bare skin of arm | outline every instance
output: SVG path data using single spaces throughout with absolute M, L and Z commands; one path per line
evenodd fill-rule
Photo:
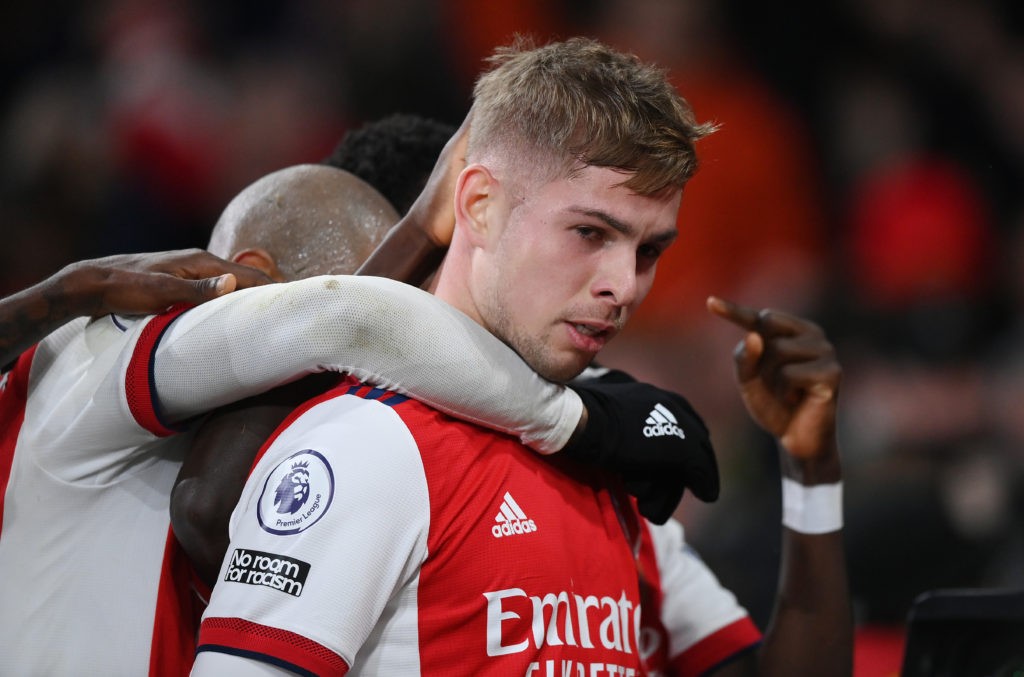
M 159 253 L 118 255 L 71 264 L 44 281 L 0 301 L 0 366 L 9 363 L 30 346 L 75 317 L 103 315 L 107 313 L 130 314 L 148 314 L 160 312 L 177 303 L 199 304 L 240 288 L 272 282 L 264 274 L 251 268 L 225 261 L 203 250 L 194 249 Z
M 841 369 L 830 341 L 816 324 L 795 316 L 771 310 L 759 311 L 714 298 L 708 301 L 709 311 L 747 332 L 734 353 L 737 380 L 743 401 L 753 420 L 778 440 L 783 475 L 805 485 L 833 483 L 842 480 L 836 431 L 836 411 Z M 724 666 L 714 673 L 718 677 L 731 677 L 735 675 L 802 675 L 847 676 L 852 673 L 852 620 L 842 531 L 816 535 L 802 534 L 783 527 L 780 580 L 773 615 L 758 654 Z
M 468 117 L 442 150 L 437 163 L 424 189 L 405 215 L 388 234 L 385 239 L 356 272 L 357 275 L 383 276 L 420 286 L 433 274 L 443 257 L 451 240 L 455 222 L 453 199 L 455 183 L 464 166 L 469 124 Z
M 176 536 L 190 558 L 197 574 L 209 587 L 213 586 L 229 542 L 227 526 L 230 515 L 238 500 L 257 452 L 274 431 L 298 405 L 328 388 L 338 380 L 338 374 L 326 373 L 312 375 L 264 394 L 223 407 L 213 412 L 200 426 L 172 490 L 171 518 Z

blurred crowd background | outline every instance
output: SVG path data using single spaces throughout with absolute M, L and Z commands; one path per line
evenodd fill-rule
M 711 507 L 686 498 L 679 512 L 691 541 L 763 625 L 768 619 L 777 570 L 779 521 L 777 456 L 771 442 L 749 424 L 733 385 L 731 351 L 739 333 L 703 310 L 708 294 L 808 315 L 827 328 L 845 365 L 841 428 L 848 508 L 847 535 L 863 666 L 870 652 L 896 651 L 907 610 L 916 595 L 931 588 L 1024 586 L 1024 83 L 1024 4 L 1010 0 L 856 0 L 762 3 L 740 0 L 323 0 L 202 3 L 166 0 L 55 0 L 47 4 L 8 2 L 0 11 L 0 295 L 16 291 L 83 257 L 203 245 L 221 209 L 238 190 L 270 170 L 323 159 L 346 130 L 395 112 L 415 113 L 458 125 L 467 110 L 471 85 L 487 54 L 518 31 L 542 39 L 592 35 L 664 66 L 702 120 L 716 120 L 722 129 L 699 145 L 702 169 L 686 190 L 680 217 L 681 238 L 660 266 L 654 293 L 603 361 L 688 396 L 708 420 L 724 474 L 723 497 Z

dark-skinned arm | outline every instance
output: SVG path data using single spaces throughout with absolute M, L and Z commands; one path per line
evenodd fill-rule
M 198 428 L 172 490 L 171 499 L 171 519 L 176 536 L 190 558 L 197 574 L 212 589 L 229 542 L 227 526 L 229 517 L 237 502 L 258 451 L 274 431 L 299 404 L 324 391 L 339 380 L 337 373 L 313 374 L 295 382 L 221 408 L 212 413 Z
M 834 349 L 819 326 L 804 319 L 776 311 L 759 311 L 714 298 L 708 302 L 709 311 L 747 331 L 734 353 L 737 380 L 745 406 L 754 420 L 778 440 L 783 475 L 807 487 L 841 481 L 836 425 L 836 410 L 841 371 Z M 724 666 L 714 673 L 718 677 L 738 675 L 798 675 L 849 676 L 852 672 L 852 620 L 842 530 L 819 534 L 805 534 L 783 527 L 780 581 L 771 620 L 757 654 Z
M 425 187 L 404 217 L 391 230 L 382 242 L 357 271 L 356 274 L 388 277 L 417 286 L 422 285 L 436 270 L 444 256 L 451 241 L 455 222 L 453 199 L 455 182 L 466 164 L 465 157 L 468 138 L 469 118 L 467 118 L 445 146 Z
M 154 314 L 178 303 L 198 304 L 240 288 L 269 283 L 270 279 L 255 269 L 225 261 L 203 250 L 193 249 L 169 252 L 119 255 L 73 263 L 36 285 L 0 300 L 0 365 L 7 364 L 32 345 L 73 318 L 108 314 Z

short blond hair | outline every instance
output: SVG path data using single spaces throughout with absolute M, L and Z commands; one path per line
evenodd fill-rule
M 529 38 L 517 37 L 513 45 L 498 48 L 488 60 L 491 68 L 479 77 L 474 89 L 471 128 L 468 153 L 470 158 L 490 156 L 496 152 L 536 173 L 570 172 L 576 164 L 613 168 L 632 175 L 623 184 L 638 193 L 651 196 L 667 188 L 681 188 L 697 169 L 696 140 L 714 131 L 715 125 L 697 122 L 691 107 L 668 80 L 665 70 L 640 61 L 636 56 L 619 52 L 595 40 L 580 37 L 536 47 Z

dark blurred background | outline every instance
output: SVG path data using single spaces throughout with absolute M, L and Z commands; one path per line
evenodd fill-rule
M 722 500 L 711 507 L 686 499 L 679 512 L 690 539 L 763 626 L 767 619 L 778 569 L 778 468 L 772 443 L 749 424 L 733 385 L 730 353 L 738 333 L 703 310 L 710 293 L 811 316 L 831 332 L 845 367 L 841 435 L 847 479 L 847 536 L 859 632 L 857 674 L 895 675 L 907 608 L 917 593 L 936 587 L 1024 586 L 1024 62 L 1024 4 L 1011 0 L 849 0 L 774 4 L 737 0 L 523 0 L 504 2 L 457 0 L 323 0 L 202 3 L 164 0 L 56 1 L 7 3 L 0 11 L 0 295 L 19 290 L 77 259 L 122 252 L 202 246 L 220 210 L 238 190 L 270 170 L 325 158 L 345 130 L 394 112 L 418 113 L 457 125 L 468 109 L 469 90 L 487 52 L 520 31 L 544 39 L 590 34 L 665 66 L 700 118 L 718 121 L 722 130 L 701 143 L 702 170 L 687 188 L 680 217 L 682 236 L 659 269 L 655 292 L 603 361 L 686 394 L 706 416 L 718 449 L 725 482 Z

